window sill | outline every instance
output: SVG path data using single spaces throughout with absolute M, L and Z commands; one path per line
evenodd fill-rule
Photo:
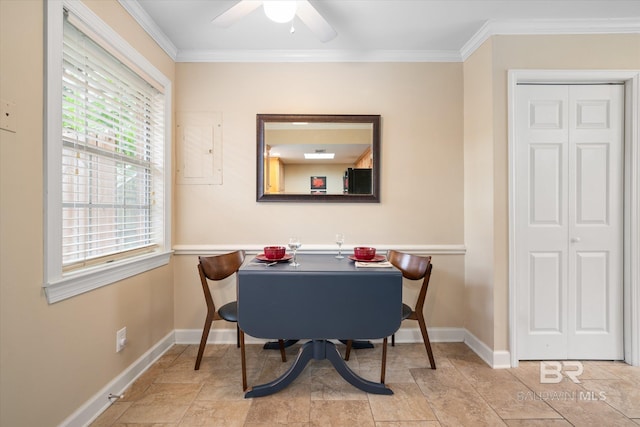
M 167 264 L 173 251 L 166 251 L 149 254 L 88 269 L 78 272 L 66 274 L 61 280 L 50 281 L 44 285 L 45 292 L 49 305 L 72 297 L 116 282 Z

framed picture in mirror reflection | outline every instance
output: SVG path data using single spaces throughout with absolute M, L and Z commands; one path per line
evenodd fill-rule
M 311 176 L 310 179 L 310 188 L 312 191 L 317 190 L 326 190 L 327 181 L 327 177 L 325 176 Z

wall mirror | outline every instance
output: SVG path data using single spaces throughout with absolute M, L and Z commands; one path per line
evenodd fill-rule
M 278 201 L 327 202 L 364 202 L 379 203 L 380 161 L 380 115 L 325 115 L 293 114 L 257 114 L 257 202 Z

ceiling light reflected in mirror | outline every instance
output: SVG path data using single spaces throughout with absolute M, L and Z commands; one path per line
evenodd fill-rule
M 308 160 L 327 160 L 334 159 L 335 155 L 335 153 L 318 152 L 313 152 L 315 153 L 304 153 L 304 158 Z

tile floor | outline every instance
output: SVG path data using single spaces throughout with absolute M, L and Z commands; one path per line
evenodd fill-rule
M 565 377 L 560 383 L 544 384 L 540 383 L 539 362 L 522 362 L 518 368 L 493 370 L 463 343 L 433 343 L 437 369 L 431 370 L 423 344 L 398 344 L 388 350 L 386 383 L 395 393 L 391 396 L 371 395 L 354 388 L 339 376 L 328 361 L 311 361 L 305 370 L 288 388 L 273 396 L 244 400 L 241 385 L 239 349 L 232 345 L 208 345 L 200 371 L 193 370 L 197 349 L 196 345 L 175 345 L 133 384 L 122 399 L 115 403 L 95 420 L 91 427 L 111 427 L 263 426 L 375 426 L 379 427 L 440 426 L 636 426 L 640 425 L 640 368 L 609 361 L 586 361 L 579 385 Z M 294 361 L 299 345 L 287 348 L 288 363 L 281 363 L 278 351 L 264 350 L 258 345 L 249 345 L 247 349 L 248 385 L 265 383 L 279 376 Z M 378 343 L 374 349 L 354 350 L 348 365 L 366 379 L 379 380 L 381 353 Z

